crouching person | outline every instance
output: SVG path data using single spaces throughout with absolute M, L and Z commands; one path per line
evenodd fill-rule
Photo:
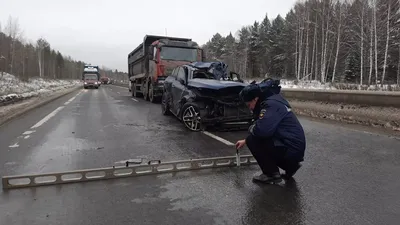
M 250 126 L 248 138 L 237 141 L 236 146 L 237 149 L 241 148 L 246 144 L 262 170 L 262 174 L 254 177 L 253 180 L 255 181 L 272 184 L 281 182 L 282 178 L 289 179 L 294 175 L 301 166 L 300 162 L 304 161 L 304 155 L 306 144 L 304 131 L 295 114 L 293 113 L 289 104 L 278 92 L 269 90 L 261 90 L 257 84 L 251 84 L 243 89 L 239 94 L 241 98 L 254 113 L 258 115 L 253 125 Z M 280 175 L 279 167 L 286 172 Z

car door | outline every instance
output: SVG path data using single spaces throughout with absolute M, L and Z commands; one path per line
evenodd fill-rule
M 186 72 L 183 67 L 178 67 L 176 73 L 177 71 L 177 74 L 176 79 L 172 82 L 171 93 L 172 95 L 173 109 L 176 115 L 178 113 L 181 106 L 181 103 L 182 95 L 186 87 L 181 81 L 182 79 L 184 82 L 185 78 Z

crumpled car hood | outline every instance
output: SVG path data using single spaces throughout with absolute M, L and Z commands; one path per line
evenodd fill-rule
M 197 88 L 205 88 L 210 89 L 217 90 L 230 87 L 244 87 L 248 85 L 248 84 L 238 82 L 230 81 L 219 80 L 205 79 L 201 79 L 195 78 L 197 79 L 192 79 L 188 81 L 188 86 L 194 87 Z

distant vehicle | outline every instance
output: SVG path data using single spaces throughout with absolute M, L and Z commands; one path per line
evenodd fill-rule
M 252 122 L 253 118 L 252 112 L 248 108 L 239 98 L 239 93 L 247 84 L 242 81 L 237 73 L 231 72 L 228 77 L 225 64 L 218 62 L 196 62 L 191 64 L 179 66 L 173 70 L 171 75 L 167 77 L 164 83 L 162 99 L 161 103 L 162 113 L 166 115 L 172 114 L 184 123 L 187 129 L 194 131 L 206 130 L 209 127 L 215 127 L 231 129 L 248 129 Z
M 204 61 L 205 56 L 202 50 L 197 43 L 187 38 L 168 37 L 162 36 L 146 35 L 143 40 L 143 42 L 130 53 L 128 55 L 128 63 L 129 89 L 132 93 L 132 97 L 139 97 L 143 96 L 146 101 L 156 102 L 161 98 L 162 94 L 163 82 L 176 66 L 187 64 L 197 61 Z
M 86 89 L 90 87 L 90 88 L 94 88 L 98 89 L 100 85 L 100 80 L 99 82 L 97 74 L 93 73 L 85 73 L 84 76 L 83 81 L 84 79 L 84 88 Z
M 106 77 L 101 77 L 101 79 L 100 79 L 102 84 L 109 84 L 110 82 L 110 78 Z
M 101 84 L 100 79 L 100 71 L 98 66 L 89 65 L 85 65 L 84 68 L 84 70 L 82 74 L 82 79 L 84 83 L 84 88 L 86 89 L 90 87 L 98 89 Z

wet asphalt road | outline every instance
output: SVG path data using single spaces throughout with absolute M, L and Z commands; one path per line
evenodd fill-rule
M 304 164 L 293 181 L 277 186 L 252 184 L 251 177 L 259 171 L 258 166 L 168 174 L 83 183 L 12 190 L 0 192 L 0 224 L 126 224 L 339 224 L 397 224 L 400 217 L 400 180 L 398 175 L 400 171 L 400 140 L 385 135 L 369 133 L 342 126 L 301 119 L 307 134 L 308 147 Z M 146 161 L 152 159 L 171 160 L 234 155 L 234 148 L 204 134 L 188 132 L 175 118 L 162 116 L 159 104 L 145 103 L 142 99 L 132 100 L 127 89 L 115 86 L 102 86 L 97 90 L 81 90 L 52 102 L 0 127 L 0 176 L 30 173 L 38 173 L 111 166 L 128 159 L 142 158 Z M 213 134 L 233 143 L 240 138 L 245 137 L 246 132 L 214 132 Z

